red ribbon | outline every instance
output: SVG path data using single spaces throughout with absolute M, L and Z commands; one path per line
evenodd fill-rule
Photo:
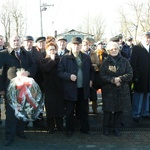
M 26 99 L 35 110 L 37 108 L 35 103 L 31 100 L 28 93 L 27 94 L 27 89 L 30 85 L 31 87 L 31 84 L 27 82 L 28 83 L 24 83 L 23 85 L 16 86 L 17 90 L 19 90 L 19 93 L 17 99 L 18 103 L 22 104 L 20 103 L 22 103 L 22 98 L 24 94 L 26 98 Z

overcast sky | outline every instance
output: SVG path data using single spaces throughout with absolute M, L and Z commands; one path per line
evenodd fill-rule
M 107 26 L 107 30 L 105 34 L 111 36 L 112 32 L 117 32 L 116 26 L 115 22 L 116 22 L 118 17 L 116 12 L 119 6 L 120 7 L 124 7 L 124 2 L 128 0 L 41 0 L 41 5 L 44 3 L 52 5 L 53 4 L 55 5 L 53 6 L 47 7 L 47 11 L 42 11 L 43 23 L 43 29 L 44 35 L 52 35 L 56 29 L 58 33 L 58 34 L 63 32 L 66 28 L 70 30 L 72 29 L 76 29 L 76 27 L 80 25 L 82 18 L 88 14 L 88 12 L 90 16 L 93 16 L 97 14 L 102 14 L 102 15 L 105 19 L 106 24 Z M 24 9 L 24 14 L 26 15 L 27 19 L 27 34 L 35 37 L 40 36 L 41 31 L 40 20 L 40 0 L 19 0 L 19 1 Z M 2 28 L 0 28 L 0 32 L 2 32 Z M 1 0 L 1 2 L 5 1 L 6 0 Z M 139 1 L 143 1 L 141 0 L 136 0 Z

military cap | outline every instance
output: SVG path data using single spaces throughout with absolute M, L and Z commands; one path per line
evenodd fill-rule
M 79 37 L 73 37 L 71 41 L 71 43 L 76 44 L 81 44 L 82 43 L 82 39 Z
M 40 37 L 38 37 L 35 42 L 37 43 L 38 42 L 42 41 L 46 41 L 46 37 L 42 36 Z
M 31 36 L 24 36 L 23 40 L 26 41 L 30 40 L 33 41 L 34 41 L 33 37 Z
M 63 36 L 61 36 L 57 38 L 57 41 L 63 40 L 67 42 L 67 39 Z
M 102 41 L 99 41 L 95 44 L 98 45 L 103 45 L 106 44 Z
M 150 31 L 146 32 L 145 32 L 140 35 L 142 36 L 146 35 L 144 36 L 150 36 Z
M 114 36 L 116 37 L 113 37 L 109 40 L 115 42 L 119 42 L 119 36 Z
M 126 41 L 132 41 L 133 39 L 133 37 L 128 37 L 127 36 Z
M 122 36 L 124 35 L 120 34 L 118 35 L 117 35 L 119 39 L 122 39 L 124 37 Z

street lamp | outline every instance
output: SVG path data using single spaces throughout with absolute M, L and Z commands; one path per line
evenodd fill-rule
M 49 5 L 45 3 L 44 2 L 41 6 L 41 0 L 40 1 L 40 15 L 41 29 L 41 36 L 43 36 L 43 29 L 42 16 L 42 11 L 46 11 L 47 9 L 47 7 L 54 6 L 54 4 L 50 5 Z

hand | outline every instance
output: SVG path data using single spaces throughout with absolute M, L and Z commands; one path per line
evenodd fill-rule
M 55 60 L 55 54 L 51 54 L 50 56 L 52 60 Z
M 24 73 L 23 71 L 21 75 L 24 76 L 29 76 L 31 74 L 27 71 L 24 71 Z
M 119 82 L 115 84 L 117 85 L 115 86 L 120 86 L 122 84 Z
M 77 77 L 76 75 L 72 74 L 70 77 L 71 82 L 72 81 L 76 81 Z
M 115 77 L 114 80 L 115 85 L 116 84 L 121 82 L 121 79 L 119 77 Z

